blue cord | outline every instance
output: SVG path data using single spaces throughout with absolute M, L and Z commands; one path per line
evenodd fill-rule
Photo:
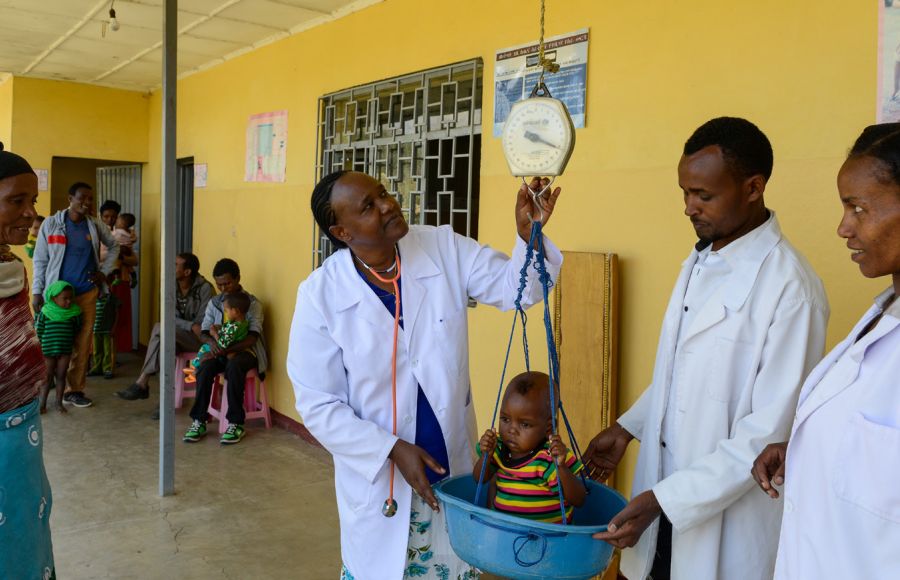
M 521 302 L 527 282 L 528 267 L 532 265 L 535 231 L 533 227 L 524 262 L 520 272 L 519 285 L 515 302 L 516 315 L 514 316 L 502 372 L 491 423 L 491 430 L 494 429 L 498 412 L 510 355 L 512 342 L 515 335 L 516 325 L 520 314 L 522 319 L 526 367 L 529 365 L 526 327 L 527 318 L 522 307 Z M 474 504 L 479 506 L 487 465 L 491 460 L 493 455 L 493 449 L 486 456 L 482 453 L 482 464 L 476 488 Z
M 527 318 L 521 303 L 527 283 L 528 269 L 533 261 L 543 293 L 544 309 L 544 322 L 548 351 L 548 373 L 550 380 L 550 399 L 552 434 L 558 434 L 558 428 L 555 411 L 557 404 L 554 385 L 559 384 L 559 359 L 554 339 L 549 307 L 549 291 L 553 284 L 546 267 L 546 263 L 541 223 L 536 220 L 533 224 L 523 266 L 520 271 L 519 285 L 515 302 L 515 312 L 491 423 L 491 431 L 495 426 L 509 361 L 509 357 L 518 319 L 522 319 L 523 347 L 525 358 L 526 370 L 530 370 L 530 365 L 527 335 Z M 493 449 L 486 458 L 482 453 L 482 464 L 476 488 L 474 505 L 479 505 L 487 466 L 493 454 Z M 561 479 L 559 462 L 554 458 L 557 471 L 557 485 L 563 525 L 568 525 Z M 572 428 L 560 401 L 559 405 L 575 455 L 581 461 L 582 456 Z M 584 472 L 580 475 L 585 482 Z

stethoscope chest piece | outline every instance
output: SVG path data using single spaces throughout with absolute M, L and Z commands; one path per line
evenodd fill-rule
M 397 502 L 392 498 L 390 498 L 385 500 L 381 510 L 383 515 L 388 518 L 392 517 L 396 514 L 398 507 Z

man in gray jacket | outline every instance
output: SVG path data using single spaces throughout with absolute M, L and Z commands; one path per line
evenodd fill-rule
M 175 278 L 176 282 L 176 304 L 175 325 L 176 352 L 197 352 L 202 345 L 201 334 L 201 326 L 207 306 L 214 293 L 212 284 L 199 274 L 199 260 L 193 253 L 181 253 L 176 258 Z M 132 385 L 116 393 L 121 398 L 127 400 L 147 399 L 149 395 L 149 378 L 159 372 L 160 342 L 160 325 L 158 322 L 153 328 L 148 344 L 144 362 L 140 375 Z
M 33 267 L 32 302 L 35 313 L 44 305 L 44 290 L 58 280 L 64 280 L 73 286 L 75 294 L 74 301 L 83 311 L 83 324 L 75 340 L 67 378 L 68 388 L 63 401 L 78 407 L 90 407 L 93 401 L 84 395 L 87 367 L 91 349 L 98 293 L 115 267 L 119 252 L 119 246 L 108 227 L 92 215 L 94 207 L 94 195 L 90 185 L 80 182 L 72 185 L 69 190 L 69 207 L 58 212 L 44 221 L 40 229 L 33 256 Z M 100 243 L 107 248 L 105 259 L 100 263 Z M 62 390 L 66 385 L 55 385 Z

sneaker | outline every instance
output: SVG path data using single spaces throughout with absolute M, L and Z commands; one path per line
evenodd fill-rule
M 151 419 L 154 420 L 158 421 L 160 418 L 160 412 L 158 407 L 156 408 L 155 408 L 151 415 Z
M 206 423 L 198 420 L 193 420 L 192 424 L 183 436 L 183 442 L 196 442 L 206 435 L 207 431 Z
M 91 399 L 87 397 L 81 392 L 70 392 L 72 393 L 65 394 L 63 399 L 65 403 L 73 405 L 77 407 L 84 408 L 92 406 L 93 403 Z
M 86 376 L 89 377 L 95 377 L 103 375 L 103 371 L 99 368 L 91 368 L 93 369 L 89 370 Z
M 114 376 L 113 372 L 109 371 L 107 371 L 103 373 L 103 378 L 106 380 L 110 380 L 114 378 Z
M 239 443 L 245 434 L 245 428 L 241 425 L 230 424 L 220 440 L 220 444 L 226 445 Z
M 149 387 L 142 387 L 136 383 L 134 383 L 125 389 L 116 392 L 116 395 L 125 400 L 130 400 L 145 399 L 149 398 Z

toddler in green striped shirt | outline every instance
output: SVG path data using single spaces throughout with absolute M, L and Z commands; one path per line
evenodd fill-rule
M 67 412 L 63 405 L 63 397 L 66 385 L 66 374 L 70 361 L 75 339 L 82 325 L 82 312 L 79 306 L 73 303 L 74 291 L 72 285 L 61 280 L 50 285 L 45 292 L 45 304 L 36 316 L 35 326 L 45 360 L 47 375 L 40 394 L 40 413 L 46 413 L 46 404 L 51 382 L 55 380 L 57 409 L 61 413 Z

